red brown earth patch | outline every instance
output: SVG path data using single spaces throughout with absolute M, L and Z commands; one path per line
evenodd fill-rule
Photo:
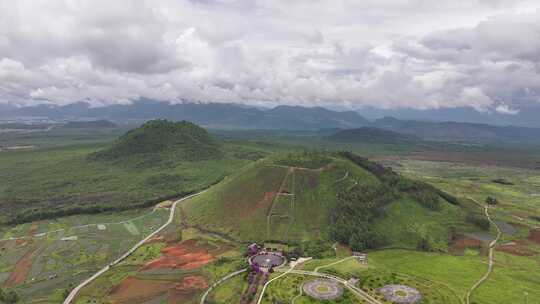
M 209 285 L 205 278 L 200 275 L 191 275 L 181 279 L 179 282 L 175 282 L 164 280 L 150 280 L 138 279 L 133 277 L 129 277 L 125 279 L 110 292 L 108 298 L 111 303 L 118 304 L 130 304 L 143 303 L 161 296 L 167 295 L 168 299 L 168 303 L 184 303 L 195 296 L 201 291 L 207 289 Z
M 466 248 L 476 248 L 480 247 L 482 243 L 480 240 L 471 238 L 462 238 L 464 239 L 460 239 L 453 242 L 453 246 L 454 246 L 457 248 L 465 249 Z
M 506 244 L 499 245 L 496 249 L 498 251 L 503 252 L 514 255 L 523 256 L 532 256 L 536 254 L 537 252 L 527 247 L 527 246 L 526 242 L 522 241 L 515 241 L 510 243 Z
M 172 245 L 162 249 L 161 251 L 163 256 L 146 264 L 141 270 L 170 268 L 174 269 L 191 270 L 199 268 L 215 260 L 213 255 L 208 252 L 209 251 L 198 246 L 197 245 L 197 240 L 188 240 L 178 244 Z
M 38 229 L 38 225 L 39 226 L 37 222 L 33 222 L 30 227 L 27 233 L 27 235 L 31 237 L 34 236 L 34 235 Z
M 4 283 L 4 286 L 8 288 L 14 287 L 21 284 L 25 282 L 32 265 L 33 261 L 33 254 L 36 250 L 35 246 L 31 246 L 26 252 L 23 257 L 19 260 L 15 266 L 15 268 Z
M 530 230 L 528 238 L 531 241 L 537 244 L 540 244 L 540 229 L 538 228 L 536 229 Z
M 179 304 L 186 303 L 187 300 L 194 297 L 200 292 L 207 289 L 209 285 L 205 278 L 199 275 L 191 275 L 183 278 L 179 283 L 175 284 L 173 289 L 169 290 L 169 303 Z
M 465 251 L 465 249 L 480 249 L 482 245 L 482 243 L 480 240 L 471 238 L 462 238 L 453 241 L 450 246 L 452 252 L 456 254 L 463 254 Z
M 242 214 L 242 218 L 247 218 L 251 216 L 252 214 L 258 210 L 263 209 L 267 209 L 277 194 L 275 191 L 268 191 L 270 192 L 265 192 L 263 199 L 259 201 L 255 204 L 251 204 Z
M 18 247 L 26 246 L 29 242 L 27 239 L 16 239 L 15 241 L 15 245 Z
M 199 275 L 191 275 L 193 276 L 188 276 L 183 278 L 180 282 L 175 285 L 175 290 L 178 291 L 204 290 L 208 288 L 208 283 L 204 277 Z
M 171 282 L 156 280 L 142 280 L 131 277 L 125 279 L 109 293 L 109 299 L 111 303 L 123 304 L 134 303 L 144 303 L 147 301 L 164 294 L 172 287 Z

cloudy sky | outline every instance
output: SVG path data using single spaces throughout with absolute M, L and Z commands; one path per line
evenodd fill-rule
M 481 111 L 494 111 L 510 115 L 530 105 L 540 104 L 540 0 L 375 0 L 352 1 L 338 0 L 193 0 L 189 1 L 121 0 L 0 0 L 0 103 L 27 104 L 44 103 L 64 104 L 85 100 L 97 104 L 125 103 L 141 97 L 177 102 L 184 100 L 245 103 L 270 106 L 278 104 L 319 105 L 341 108 L 358 108 L 364 106 L 387 108 L 406 107 L 424 109 L 469 106 Z

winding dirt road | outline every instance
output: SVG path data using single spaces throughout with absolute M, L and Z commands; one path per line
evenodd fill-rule
M 500 238 L 502 233 L 500 229 L 497 225 L 491 218 L 489 214 L 489 205 L 483 205 L 485 214 L 489 222 L 495 227 L 497 231 L 497 235 L 494 240 L 490 242 L 489 247 L 489 256 L 488 267 L 487 271 L 468 291 L 466 295 L 466 304 L 470 304 L 470 299 L 472 292 L 488 279 L 493 269 L 494 259 L 494 248 L 496 244 Z M 482 206 L 479 202 L 471 198 L 469 198 L 479 205 Z

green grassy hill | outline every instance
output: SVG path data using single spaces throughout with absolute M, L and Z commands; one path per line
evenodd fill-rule
M 152 120 L 144 124 L 138 128 L 132 130 L 120 137 L 109 147 L 93 154 L 92 158 L 96 160 L 131 162 L 135 165 L 142 166 L 150 166 L 165 160 L 172 160 L 197 161 L 215 159 L 220 158 L 223 154 L 220 150 L 217 141 L 204 129 L 190 122 L 185 121 L 177 122 L 173 122 L 165 120 Z
M 418 248 L 425 250 L 445 250 L 451 234 L 465 227 L 466 212 L 459 206 L 451 203 L 446 199 L 454 200 L 431 186 L 404 178 L 390 170 L 350 153 L 325 154 L 321 153 L 276 155 L 251 164 L 201 195 L 186 202 L 182 207 L 186 224 L 227 235 L 239 241 L 277 241 L 293 243 L 322 239 L 351 245 L 353 249 L 362 250 L 370 248 L 389 247 Z
M 180 122 L 176 123 L 158 120 L 149 122 L 138 128 L 128 132 L 107 146 L 85 145 L 62 146 L 25 151 L 10 151 L 0 153 L 0 225 L 8 223 L 13 224 L 74 214 L 122 210 L 153 205 L 166 198 L 180 196 L 206 188 L 266 153 L 255 146 L 218 142 L 203 129 L 189 122 Z

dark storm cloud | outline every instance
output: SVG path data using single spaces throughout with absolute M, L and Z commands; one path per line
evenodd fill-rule
M 44 99 L 61 104 L 88 99 L 95 104 L 123 102 L 142 96 L 164 100 L 193 100 L 266 104 L 329 105 L 354 108 L 366 105 L 389 108 L 402 107 L 429 108 L 469 106 L 480 110 L 514 114 L 520 107 L 539 102 L 540 18 L 536 1 L 443 0 L 439 1 L 392 0 L 344 1 L 221 0 L 161 1 L 96 1 L 0 0 L 0 101 L 23 104 L 39 102 Z

